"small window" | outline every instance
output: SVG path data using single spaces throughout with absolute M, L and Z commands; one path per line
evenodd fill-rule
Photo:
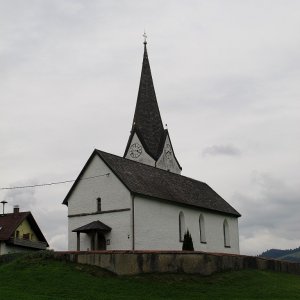
M 101 210 L 101 198 L 97 198 L 97 211 L 100 212 Z
M 20 233 L 17 229 L 16 234 L 16 238 L 19 238 L 20 234 Z
M 230 248 L 230 241 L 229 230 L 228 221 L 225 219 L 223 223 L 223 231 L 224 241 L 224 245 L 226 248 Z
M 28 233 L 24 234 L 23 235 L 23 239 L 28 240 L 29 240 L 30 236 L 30 234 Z
M 201 214 L 199 218 L 199 222 L 200 238 L 200 242 L 202 243 L 206 243 L 205 225 L 204 218 L 203 214 Z
M 185 230 L 185 221 L 183 212 L 181 211 L 179 214 L 179 241 L 182 242 L 183 242 L 184 238 Z

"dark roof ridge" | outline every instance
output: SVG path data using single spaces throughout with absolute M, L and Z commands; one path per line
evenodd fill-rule
M 208 186 L 209 186 L 206 182 L 195 179 L 190 177 L 175 173 L 153 166 L 137 161 L 125 158 L 126 157 L 119 156 L 115 154 L 110 153 L 102 150 L 96 149 L 95 150 L 95 151 L 106 154 L 117 157 L 117 158 L 124 159 L 133 163 L 136 163 L 145 166 L 147 168 L 153 168 L 153 169 L 168 173 L 169 174 L 173 174 L 171 175 L 182 177 L 198 182 L 205 184 Z
M 202 209 L 206 209 L 220 213 L 230 215 L 236 217 L 241 217 L 240 213 L 238 212 L 206 183 L 192 178 L 171 172 L 135 161 L 113 154 L 101 150 L 95 149 L 78 176 L 62 203 L 68 205 L 68 200 L 74 189 L 95 156 L 98 156 L 107 166 L 111 171 L 124 185 L 131 193 L 168 201 L 181 205 L 193 206 Z

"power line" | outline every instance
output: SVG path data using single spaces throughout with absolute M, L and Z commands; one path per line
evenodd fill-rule
M 69 180 L 57 182 L 46 183 L 40 184 L 30 185 L 24 186 L 6 187 L 1 187 L 0 190 L 6 190 L 21 189 L 37 187 L 49 186 L 54 185 L 63 184 L 73 182 L 77 181 L 76 180 L 76 179 L 74 180 Z M 82 178 L 78 180 L 86 180 L 95 178 L 99 177 L 106 176 L 108 177 L 110 173 L 105 173 L 107 174 L 103 174 L 89 177 Z

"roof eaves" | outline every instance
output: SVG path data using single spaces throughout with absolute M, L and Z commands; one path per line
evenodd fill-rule
M 156 197 L 142 193 L 136 192 L 132 192 L 133 195 L 135 195 L 149 198 L 150 199 L 165 202 L 170 203 L 174 203 L 174 202 L 179 205 L 185 207 L 194 207 L 198 209 L 207 211 L 212 212 L 212 213 L 217 211 L 218 212 L 223 215 L 230 215 L 236 217 L 241 217 L 241 214 L 237 212 L 236 214 L 234 213 L 227 212 L 220 210 L 216 209 L 212 209 L 204 207 L 203 207 L 193 204 L 184 203 L 179 201 L 173 200 L 169 200 L 164 198 Z
M 39 239 L 43 241 L 44 242 L 46 242 L 48 248 L 49 246 L 49 245 L 46 239 L 38 225 L 33 216 L 31 213 L 30 211 L 28 217 L 27 215 L 28 221 L 33 228 L 33 229 L 37 235 Z
M 73 184 L 66 196 L 62 203 L 63 204 L 68 206 L 68 200 L 76 186 L 81 177 L 91 162 L 91 161 L 97 152 L 96 149 L 95 149 L 84 166 L 80 173 Z
M 102 154 L 101 152 L 105 152 L 104 153 L 106 152 L 95 149 L 95 151 L 94 152 L 102 159 L 105 164 L 112 172 L 124 185 L 130 192 L 133 192 L 128 185 L 129 184 L 126 184 L 122 178 L 117 174 L 111 165 L 110 165 Z M 124 158 L 122 159 L 127 159 L 125 158 Z

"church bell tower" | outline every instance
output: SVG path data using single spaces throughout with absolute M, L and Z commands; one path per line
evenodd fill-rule
M 135 111 L 131 131 L 127 145 L 125 150 L 124 157 L 145 164 L 149 165 L 175 173 L 180 174 L 182 169 L 175 156 L 168 129 L 164 129 L 157 101 L 148 57 L 146 36 L 144 33 L 144 52 L 142 68 L 139 88 Z

